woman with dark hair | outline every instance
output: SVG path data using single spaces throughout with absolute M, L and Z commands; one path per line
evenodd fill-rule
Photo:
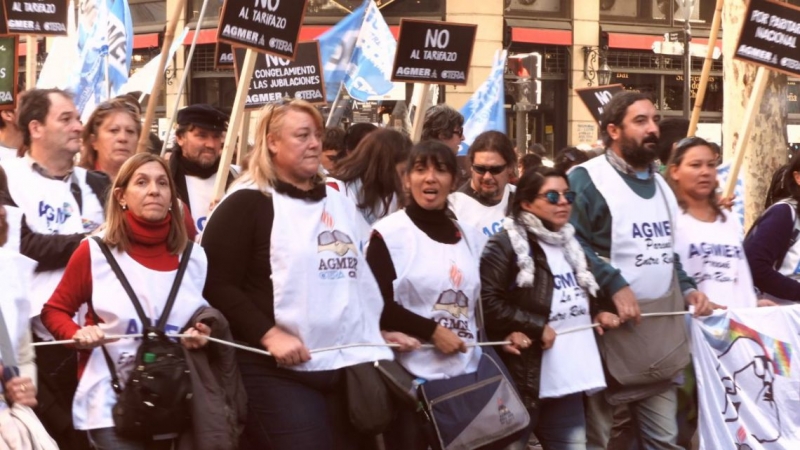
M 369 134 L 364 138 L 354 151 L 338 162 L 334 173 L 327 180 L 327 184 L 354 201 L 365 220 L 370 224 L 383 217 L 396 211 L 402 203 L 403 194 L 400 177 L 405 170 L 405 166 L 412 143 L 409 138 L 396 130 L 388 129 L 380 129 Z
M 760 290 L 763 296 L 780 303 L 800 301 L 800 238 L 800 221 L 798 221 L 798 204 L 800 200 L 800 158 L 794 157 L 786 169 L 782 168 L 783 174 L 777 182 L 774 178 L 770 191 L 774 201 L 759 218 L 750 230 L 744 241 L 744 249 L 752 274 L 755 287 Z
M 100 103 L 92 113 L 82 131 L 81 167 L 91 170 L 95 170 L 105 173 L 113 180 L 123 163 L 135 153 L 142 126 L 140 121 L 138 106 L 121 99 L 116 99 L 111 101 Z
M 675 220 L 674 249 L 688 275 L 693 276 L 699 290 L 706 294 L 715 303 L 729 307 L 755 307 L 757 302 L 752 278 L 742 245 L 742 229 L 738 220 L 720 207 L 716 194 L 718 157 L 709 143 L 698 136 L 679 140 L 672 152 L 672 158 L 668 166 L 667 179 L 675 194 L 680 210 Z M 713 248 L 723 248 L 722 252 L 712 251 Z
M 594 299 L 598 286 L 588 267 L 582 248 L 574 236 L 574 227 L 568 222 L 576 193 L 570 190 L 568 181 L 563 172 L 545 167 L 524 173 L 518 184 L 510 215 L 503 222 L 503 230 L 491 237 L 485 247 L 480 261 L 481 291 L 487 335 L 491 341 L 510 341 L 501 355 L 518 388 L 531 416 L 531 428 L 545 449 L 586 449 L 586 426 L 582 395 L 604 389 L 606 385 L 599 353 L 593 332 L 588 326 L 594 321 L 599 323 L 598 334 L 605 328 L 615 328 L 620 325 L 619 317 L 609 312 L 600 312 Z M 579 331 L 566 333 L 570 329 L 588 327 Z
M 456 173 L 456 158 L 452 150 L 441 142 L 429 140 L 413 146 L 408 161 L 408 171 L 404 178 L 405 187 L 411 193 L 408 206 L 376 223 L 368 248 L 367 261 L 377 279 L 384 301 L 381 329 L 403 332 L 420 340 L 430 342 L 436 347 L 397 355 L 397 361 L 416 377 L 428 380 L 445 379 L 476 371 L 481 357 L 481 348 L 466 346 L 477 341 L 476 307 L 480 291 L 478 260 L 483 242 L 478 232 L 468 227 L 460 227 L 447 215 L 447 196 L 453 190 Z M 431 443 L 422 431 L 425 422 L 420 413 L 405 409 L 400 414 L 397 426 L 391 428 L 385 435 L 388 448 L 402 450 L 427 449 Z

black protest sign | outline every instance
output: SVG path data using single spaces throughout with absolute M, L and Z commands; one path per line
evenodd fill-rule
M 5 10 L 5 6 L 2 8 L 0 8 L 0 35 L 3 35 L 8 34 L 8 30 L 7 26 L 8 26 L 6 18 Z
M 17 89 L 19 69 L 18 60 L 18 48 L 19 38 L 16 36 L 10 36 L 0 36 L 0 110 L 14 110 L 16 106 L 17 96 Z
M 321 66 L 319 46 L 317 41 L 299 43 L 294 61 L 272 55 L 258 55 L 250 85 L 248 89 L 245 110 L 257 109 L 269 103 L 281 102 L 287 98 L 305 100 L 313 104 L 325 104 L 326 99 L 325 95 L 324 82 Z M 234 46 L 235 73 L 237 80 L 244 61 L 246 50 Z
M 392 81 L 437 84 L 466 85 L 477 29 L 477 25 L 402 19 L 392 75 Z
M 53 36 L 67 36 L 68 0 L 3 0 L 7 29 L 7 33 L 15 34 Z
M 308 0 L 225 0 L 217 34 L 218 41 L 224 42 L 237 46 L 249 48 L 258 52 L 267 53 L 287 58 L 294 59 L 298 42 L 300 29 Z
M 736 48 L 734 58 L 752 63 L 793 76 L 800 76 L 800 53 L 797 46 L 797 41 L 800 34 L 800 8 L 765 0 L 751 0 L 746 13 Z
M 217 42 L 215 48 L 214 65 L 216 69 L 229 69 L 234 67 L 234 59 L 232 46 L 229 44 L 221 42 Z
M 624 90 L 623 84 L 615 84 L 611 85 L 574 89 L 580 98 L 587 107 L 595 120 L 599 122 L 605 106 L 615 94 Z

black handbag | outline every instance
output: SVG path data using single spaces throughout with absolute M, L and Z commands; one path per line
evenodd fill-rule
M 111 375 L 111 385 L 117 395 L 117 401 L 112 410 L 116 433 L 123 437 L 139 440 L 155 436 L 179 433 L 191 425 L 191 406 L 192 388 L 189 369 L 181 344 L 167 337 L 164 330 L 189 261 L 193 243 L 188 242 L 180 260 L 180 264 L 163 312 L 156 325 L 152 326 L 131 286 L 108 247 L 99 237 L 93 237 L 131 300 L 144 327 L 142 340 L 135 355 L 135 364 L 126 385 L 122 388 L 115 366 L 107 350 L 103 345 L 102 350 Z M 99 318 L 92 308 L 95 320 L 99 325 Z

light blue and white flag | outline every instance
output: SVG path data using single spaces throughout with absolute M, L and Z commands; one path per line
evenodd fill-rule
M 124 85 L 118 90 L 117 95 L 121 95 L 133 92 L 141 92 L 148 95 L 152 92 L 152 89 L 158 76 L 158 68 L 160 61 L 160 54 L 157 54 L 145 65 L 132 74 Z M 189 31 L 189 27 L 185 27 L 180 35 L 176 36 L 170 48 L 164 69 L 165 71 L 170 68 L 175 54 L 177 50 L 183 43 Z M 165 76 L 162 71 L 161 76 Z
M 364 19 L 367 5 L 372 0 L 366 0 L 362 5 L 340 21 L 326 32 L 318 37 L 326 91 L 327 100 L 333 103 L 346 76 L 351 59 Z
M 497 50 L 493 65 L 489 76 L 460 111 L 465 120 L 463 128 L 464 140 L 460 146 L 458 155 L 466 155 L 469 147 L 478 135 L 486 131 L 494 130 L 506 133 L 506 124 L 504 102 L 504 71 L 507 54 L 506 50 Z
M 745 211 L 744 199 L 745 193 L 744 175 L 743 171 L 740 171 L 734 188 L 734 195 L 735 195 L 732 212 L 740 223 L 742 231 L 744 229 Z M 731 166 L 731 162 L 726 162 L 717 167 L 717 177 L 719 186 L 724 187 L 730 174 Z
M 131 15 L 128 0 L 106 0 L 109 12 L 108 17 L 108 79 L 111 97 L 115 96 L 128 79 L 130 71 L 133 47 L 133 33 Z
M 348 94 L 353 98 L 359 101 L 367 101 L 369 96 L 382 95 L 388 93 L 393 87 L 391 80 L 391 74 L 397 43 L 374 0 L 367 4 L 364 17 L 355 47 L 352 53 L 344 81 Z
M 108 98 L 108 85 L 106 81 L 106 57 L 108 53 L 108 17 L 109 13 L 107 0 L 81 0 L 79 4 L 77 43 L 79 60 L 70 82 L 71 89 L 75 96 L 75 104 L 84 121 L 89 117 L 95 106 Z

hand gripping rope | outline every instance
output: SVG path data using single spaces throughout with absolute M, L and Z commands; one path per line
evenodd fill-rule
M 166 334 L 167 337 L 176 338 L 204 338 L 211 342 L 229 346 L 242 350 L 254 353 L 269 356 L 273 356 L 268 351 L 208 336 L 194 336 L 186 334 Z M 356 347 L 388 347 L 393 348 L 400 347 L 400 344 L 388 343 L 356 343 L 308 350 L 312 354 L 333 351 Z M 557 335 L 562 335 L 599 327 L 600 323 L 592 323 L 594 324 L 580 326 L 571 328 L 557 332 Z M 640 315 L 644 318 L 651 317 L 670 316 L 691 314 L 694 312 L 690 311 L 684 311 L 664 313 L 644 313 Z M 33 343 L 32 346 L 67 345 L 77 343 L 72 339 L 65 340 L 48 341 Z M 511 341 L 495 341 L 491 342 L 486 342 L 466 344 L 467 347 L 502 346 L 505 345 L 510 345 Z M 123 335 L 106 335 L 104 341 L 122 339 L 130 339 L 141 338 L 143 334 L 127 334 Z M 435 348 L 434 344 L 422 344 L 421 349 L 430 349 Z

